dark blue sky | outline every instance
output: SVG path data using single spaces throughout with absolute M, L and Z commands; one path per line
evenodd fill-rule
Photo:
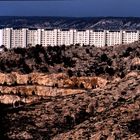
M 60 0 L 52 1 L 54 0 L 51 0 L 47 1 L 0 1 L 0 17 L 1 15 L 6 16 L 6 15 L 19 16 L 61 16 L 84 17 L 88 16 L 92 17 L 97 16 L 131 16 L 140 17 L 140 0 L 66 0 L 58 1 Z

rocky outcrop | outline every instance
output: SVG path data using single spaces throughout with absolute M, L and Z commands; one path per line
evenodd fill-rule
M 81 77 L 77 77 L 73 76 L 74 77 L 69 77 L 69 76 L 63 73 L 53 74 L 36 73 L 24 74 L 20 74 L 16 72 L 13 72 L 8 74 L 0 73 L 0 85 L 5 86 L 10 86 L 27 85 L 36 85 L 52 87 L 56 87 L 65 88 L 63 87 L 72 88 L 81 88 L 80 85 L 83 84 L 83 88 L 90 89 L 92 89 L 95 85 L 95 87 L 99 87 L 102 88 L 106 86 L 107 80 L 103 78 L 99 77 L 84 77 L 86 76 Z
M 73 94 L 68 91 L 71 91 L 76 94 L 79 88 L 79 92 L 82 88 L 83 90 L 88 89 L 93 89 L 97 87 L 104 88 L 107 82 L 107 80 L 100 77 L 70 77 L 70 78 L 65 74 L 61 73 L 57 74 L 49 74 L 33 73 L 26 75 L 28 74 L 22 75 L 24 74 L 19 74 L 15 72 L 8 74 L 0 73 L 0 90 L 2 94 L 8 94 L 27 95 L 31 95 L 50 96 L 55 96 L 60 93 L 61 93 L 61 95 Z
M 13 100 L 14 96 L 20 98 L 20 96 L 25 96 L 23 97 L 32 96 L 42 96 L 40 97 L 49 96 L 64 96 L 74 94 L 78 94 L 82 93 L 86 90 L 89 89 L 100 88 L 104 88 L 107 82 L 107 80 L 100 77 L 71 77 L 69 78 L 66 74 L 62 73 L 54 74 L 34 73 L 26 74 L 21 74 L 14 72 L 8 74 L 0 73 L 0 91 L 1 93 L 0 98 L 0 102 L 6 104 L 10 104 L 14 105 L 17 100 Z M 18 102 L 20 101 L 24 103 L 28 103 L 28 101 L 26 100 L 19 99 Z M 4 95 L 4 99 L 3 97 Z M 11 98 L 11 102 L 10 100 Z
M 133 66 L 138 65 L 140 65 L 140 58 L 138 57 L 136 57 L 132 59 L 132 64 Z
M 16 86 L 17 84 L 20 85 L 26 85 L 27 84 L 29 80 L 29 76 L 26 74 L 22 75 L 24 74 L 20 74 L 16 72 L 13 72 L 8 74 L 4 73 L 0 73 L 0 85 L 6 85 L 4 86 L 9 85 L 10 86 L 11 85 Z

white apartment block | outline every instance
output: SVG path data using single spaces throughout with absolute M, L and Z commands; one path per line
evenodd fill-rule
M 3 28 L 5 29 L 0 29 L 0 45 L 4 45 L 8 48 L 21 47 L 23 48 L 29 45 L 31 46 L 35 46 L 37 44 L 42 44 L 42 46 L 46 46 L 67 45 L 65 46 L 70 45 L 80 44 L 81 46 L 84 45 L 93 45 L 98 47 L 109 46 L 120 44 L 125 44 L 134 42 L 140 40 L 140 32 L 138 31 L 128 31 L 122 30 L 118 31 L 102 30 L 80 30 L 72 29 L 68 30 L 56 29 L 47 30 L 43 29 L 29 29 L 25 28 L 19 29 L 7 28 Z
M 6 46 L 7 48 L 11 48 L 11 41 L 12 37 L 11 39 L 11 33 L 12 29 L 10 28 L 6 28 L 2 30 L 2 35 L 3 33 L 2 37 L 3 35 L 2 40 L 2 44 Z
M 80 30 L 76 31 L 76 29 L 74 33 L 75 41 L 73 44 L 87 45 L 89 45 L 89 30 L 83 31 L 85 30 Z
M 0 47 L 3 43 L 3 30 L 1 28 L 0 33 Z
M 26 30 L 27 37 L 26 42 L 27 45 L 35 46 L 38 42 L 37 43 L 37 39 L 38 35 L 37 37 L 38 33 L 37 30 L 36 30 L 30 29 L 32 30 Z
M 89 45 L 93 45 L 96 46 L 101 47 L 106 45 L 106 31 L 104 30 L 99 31 L 97 30 L 90 30 L 89 41 Z
M 51 45 L 52 46 L 56 46 L 57 44 L 57 34 L 58 30 L 56 29 L 52 30 L 46 30 L 42 31 L 41 36 L 41 42 L 42 46 L 47 46 Z
M 10 46 L 8 46 L 12 48 L 16 47 L 20 47 L 25 48 L 26 46 L 26 41 L 27 43 L 26 39 L 27 37 L 26 33 L 26 29 L 14 29 L 16 30 L 11 30 L 10 38 L 11 38 L 10 42 Z
M 122 31 L 106 31 L 106 44 L 104 45 L 108 46 L 120 44 L 122 44 L 123 40 L 122 39 Z M 126 43 L 127 43 L 127 42 L 126 41 Z
M 138 40 L 139 40 L 139 31 L 123 31 L 123 35 L 122 33 L 123 39 L 122 40 L 124 41 L 122 41 L 125 45 L 125 43 L 129 43 L 134 42 Z

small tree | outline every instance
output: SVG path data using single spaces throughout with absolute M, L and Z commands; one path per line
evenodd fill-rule
M 27 48 L 33 47 L 32 46 L 31 42 L 30 44 L 27 44 Z
M 73 75 L 73 71 L 69 69 L 67 72 L 69 77 L 72 77 Z
M 5 45 L 1 45 L 0 48 L 4 50 L 5 51 L 7 51 L 8 50 Z

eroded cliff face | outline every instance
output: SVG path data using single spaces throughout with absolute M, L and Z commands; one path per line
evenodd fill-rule
M 76 87 L 76 86 L 80 88 L 80 84 L 83 84 L 83 88 L 92 89 L 95 84 L 95 87 L 99 87 L 102 88 L 106 86 L 107 80 L 104 78 L 92 76 L 88 77 L 84 76 L 80 77 L 72 76 L 74 77 L 69 77 L 67 74 L 63 73 L 51 74 L 39 73 L 21 74 L 20 74 L 16 72 L 11 72 L 13 73 L 4 74 L 6 73 L 0 73 L 0 85 L 5 86 L 9 86 L 26 85 L 38 85 L 43 86 L 54 87 L 65 88 L 63 87 L 72 88 Z
M 13 99 L 14 97 L 14 95 L 19 96 L 43 96 L 61 96 L 59 95 L 63 96 L 68 95 L 81 93 L 88 89 L 103 88 L 104 88 L 107 83 L 107 80 L 100 77 L 74 77 L 76 76 L 70 77 L 63 73 L 53 74 L 35 73 L 25 74 L 20 74 L 16 72 L 13 72 L 8 74 L 0 73 L 0 87 L 1 95 L 13 95 Z M 5 98 L 6 101 L 2 101 L 4 100 L 4 98 L 0 98 L 0 101 L 4 103 L 11 103 L 10 100 Z M 25 102 L 28 102 L 26 99 Z

